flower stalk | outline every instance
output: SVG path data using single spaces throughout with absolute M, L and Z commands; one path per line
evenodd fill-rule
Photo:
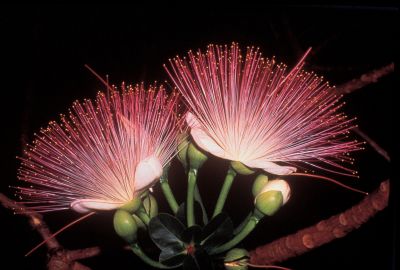
M 220 212 L 221 213 L 228 195 L 233 182 L 237 174 L 233 168 L 231 167 L 229 167 L 228 171 L 226 176 L 222 187 L 213 213 L 213 217 L 217 216 Z
M 168 181 L 168 179 L 166 176 L 162 176 L 160 179 L 160 183 L 162 191 L 172 212 L 175 214 L 177 213 L 179 206 L 176 200 Z
M 212 254 L 217 254 L 222 253 L 232 248 L 242 241 L 245 238 L 253 231 L 257 224 L 260 220 L 260 216 L 254 214 L 250 217 L 249 217 L 246 223 L 243 227 L 241 231 L 239 232 L 229 241 L 213 250 Z
M 187 221 L 187 226 L 190 227 L 194 225 L 195 225 L 194 206 L 194 196 L 196 183 L 197 177 L 197 169 L 195 169 L 191 168 L 188 173 L 188 178 L 187 199 L 187 207 L 186 211 Z
M 142 261 L 153 267 L 161 269 L 171 269 L 175 267 L 170 267 L 163 264 L 148 257 L 137 243 L 131 245 L 131 248 L 135 255 L 139 257 Z

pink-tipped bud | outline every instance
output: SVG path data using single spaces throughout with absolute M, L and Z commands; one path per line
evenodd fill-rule
M 282 180 L 273 180 L 268 182 L 260 192 L 255 199 L 255 203 L 256 209 L 265 215 L 271 216 L 277 212 L 280 208 L 282 206 L 287 203 L 290 197 L 290 187 L 286 181 Z

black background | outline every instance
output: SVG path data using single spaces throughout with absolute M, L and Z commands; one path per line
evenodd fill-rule
M 394 61 L 398 34 L 397 9 L 390 6 L 366 6 L 344 5 L 316 6 L 264 6 L 240 4 L 217 8 L 209 4 L 198 3 L 198 6 L 155 7 L 89 5 L 85 6 L 4 6 L 0 7 L 1 55 L 1 161 L 0 192 L 13 196 L 8 186 L 17 184 L 16 173 L 18 162 L 14 156 L 20 155 L 25 144 L 33 140 L 33 134 L 52 120 L 58 120 L 58 113 L 65 113 L 75 99 L 95 98 L 95 93 L 103 88 L 100 82 L 83 67 L 88 64 L 103 76 L 108 73 L 112 83 L 119 84 L 122 80 L 129 83 L 163 81 L 168 78 L 161 65 L 177 54 L 183 55 L 190 49 L 204 48 L 208 43 L 227 44 L 236 41 L 243 46 L 258 45 L 267 57 L 273 55 L 291 67 L 309 46 L 315 48 L 307 60 L 306 68 L 324 76 L 333 84 L 339 85 L 364 73 Z M 366 224 L 348 236 L 281 264 L 294 269 L 394 269 L 394 200 L 392 206 L 380 213 Z M 276 216 L 263 221 L 241 245 L 250 249 L 296 231 L 346 209 L 361 200 L 362 196 L 325 182 L 291 177 L 292 199 Z M 82 262 L 95 269 L 148 269 L 134 255 L 121 249 L 123 242 L 112 232 L 112 215 L 103 212 L 73 227 L 58 237 L 65 248 L 72 249 L 100 245 L 104 251 L 102 255 Z M 395 76 L 391 75 L 344 98 L 347 103 L 344 109 L 349 115 L 358 117 L 359 126 L 385 149 L 391 151 L 392 127 L 392 107 Z M 46 260 L 45 247 L 25 259 L 24 253 L 41 241 L 37 233 L 32 230 L 24 217 L 12 215 L 10 211 L 0 208 L 1 269 L 44 269 Z M 371 192 L 381 181 L 390 177 L 390 165 L 368 146 L 366 150 L 355 154 L 360 180 L 338 177 L 340 181 Z M 210 212 L 216 199 L 227 166 L 225 162 L 212 157 L 200 173 L 200 186 Z M 250 177 L 239 177 L 235 183 L 226 208 L 237 224 L 248 212 L 252 206 Z M 80 216 L 70 211 L 44 215 L 50 227 L 55 230 Z M 172 184 L 180 201 L 184 198 L 185 181 L 181 165 L 174 162 L 171 172 Z M 163 198 L 156 187 L 161 209 L 167 210 Z

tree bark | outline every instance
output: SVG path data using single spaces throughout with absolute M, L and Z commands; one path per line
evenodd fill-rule
M 10 209 L 19 214 L 24 215 L 29 218 L 29 222 L 32 228 L 36 230 L 44 240 L 48 239 L 45 243 L 48 249 L 49 259 L 47 265 L 47 269 L 52 270 L 90 270 L 90 268 L 85 266 L 76 260 L 92 257 L 98 255 L 100 252 L 100 248 L 96 247 L 74 250 L 65 250 L 55 237 L 51 237 L 52 233 L 43 219 L 43 216 L 39 213 L 27 210 L 22 203 L 18 203 L 10 199 L 0 192 L 0 203 L 6 208 Z
M 379 79 L 393 72 L 394 70 L 394 63 L 391 63 L 387 65 L 378 69 L 376 69 L 364 74 L 360 77 L 352 80 L 337 87 L 337 91 L 342 94 L 347 94 L 351 93 L 368 85 L 372 83 L 376 83 Z
M 311 250 L 334 240 L 345 236 L 350 232 L 359 227 L 366 222 L 378 212 L 387 207 L 390 187 L 388 179 L 380 184 L 380 187 L 372 193 L 364 198 L 360 203 L 343 212 L 328 219 L 323 220 L 312 226 L 301 230 L 294 234 L 276 240 L 271 243 L 258 247 L 250 252 L 250 263 L 258 265 L 268 265 L 286 260 L 294 256 L 298 256 Z

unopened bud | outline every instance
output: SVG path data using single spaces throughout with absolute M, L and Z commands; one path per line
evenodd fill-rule
M 206 154 L 196 147 L 194 143 L 190 143 L 188 147 L 187 152 L 188 157 L 191 170 L 192 169 L 199 169 L 204 163 L 208 158 Z
M 268 182 L 268 176 L 264 174 L 261 174 L 257 176 L 253 184 L 252 189 L 252 193 L 255 198 L 258 194 L 259 194 L 262 189 Z
M 145 231 L 146 227 L 146 226 L 140 218 L 135 214 L 132 215 L 132 216 L 134 219 L 138 227 L 138 229 L 144 229 Z
M 158 204 L 156 199 L 153 195 L 149 194 L 148 195 L 143 201 L 143 206 L 147 214 L 150 218 L 152 218 L 158 214 Z
M 249 253 L 244 249 L 234 248 L 227 253 L 224 260 L 224 265 L 226 270 L 247 270 L 248 268 L 247 263 L 249 259 Z
M 267 183 L 262 189 L 255 199 L 255 203 L 256 209 L 265 215 L 271 216 L 279 210 L 282 205 L 286 204 L 290 197 L 290 187 L 286 181 L 282 180 L 272 180 Z
M 120 209 L 115 212 L 114 217 L 113 224 L 114 222 L 114 228 L 117 234 L 122 238 L 129 243 L 134 243 L 136 240 L 138 227 L 133 217 L 128 211 L 122 210 Z
M 178 150 L 177 157 L 184 167 L 186 169 L 188 164 L 187 155 L 189 143 L 190 143 L 188 139 L 188 134 L 186 133 L 181 133 L 183 134 L 179 134 L 177 140 L 178 140 L 178 144 L 177 149 Z

